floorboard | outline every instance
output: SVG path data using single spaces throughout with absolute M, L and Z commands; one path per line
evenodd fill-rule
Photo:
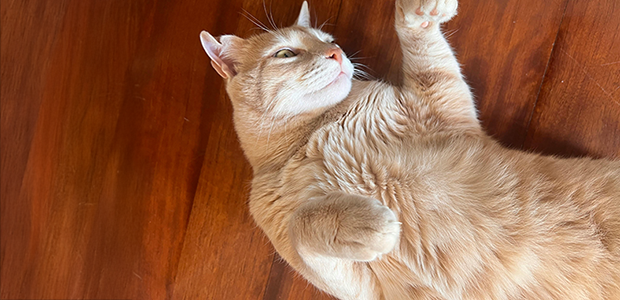
M 548 154 L 572 156 L 620 157 L 620 3 L 614 0 L 603 1 L 570 1 L 565 14 L 531 122 L 525 145 L 526 149 Z
M 521 1 L 461 1 L 459 15 L 451 22 L 447 23 L 446 30 L 451 35 L 450 39 L 457 54 L 457 58 L 463 67 L 463 72 L 474 93 L 479 116 L 485 130 L 506 145 L 515 148 L 522 147 L 532 113 L 566 5 L 568 1 L 537 1 L 529 0 Z
M 189 16 L 182 12 L 194 10 L 191 2 L 161 1 L 2 1 L 2 236 L 1 299 L 165 299 L 174 280 L 208 138 L 211 99 L 203 96 L 211 88 L 205 80 L 204 54 L 197 41 L 200 14 Z

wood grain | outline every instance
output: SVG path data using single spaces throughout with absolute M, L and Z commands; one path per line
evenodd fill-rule
M 46 62 L 56 44 L 56 38 L 59 33 L 65 11 L 66 1 L 42 2 L 3 1 L 1 5 L 1 77 L 0 92 L 1 104 L 0 117 L 1 123 L 0 148 L 1 163 L 0 208 L 0 265 L 0 298 L 23 296 L 23 286 L 32 280 L 26 272 L 29 264 L 27 255 L 32 241 L 30 234 L 34 228 L 30 218 L 32 203 L 19 199 L 38 116 L 42 96 L 46 93 L 44 86 L 47 76 L 53 71 Z M 31 24 L 35 18 L 46 29 L 45 33 L 38 30 Z
M 459 14 L 453 21 L 447 23 L 446 30 L 451 35 L 450 40 L 463 67 L 463 72 L 474 93 L 480 119 L 486 132 L 495 137 L 508 146 L 516 148 L 522 147 L 528 126 L 551 52 L 566 5 L 567 1 L 504 0 L 500 1 L 460 1 Z
M 620 157 L 620 3 L 612 0 L 602 1 L 571 1 L 567 7 L 536 107 L 529 128 L 525 148 L 548 154 L 572 156 Z
M 241 151 L 232 124 L 232 110 L 222 83 L 200 46 L 198 34 L 203 29 L 217 35 L 233 33 L 245 37 L 257 32 L 245 13 L 269 25 L 268 14 L 279 27 L 291 24 L 297 16 L 301 1 L 201 0 L 75 0 L 31 1 L 3 0 L 1 4 L 1 72 L 0 299 L 332 299 L 309 285 L 281 260 L 248 213 L 247 200 L 252 172 Z M 460 1 L 459 15 L 445 27 L 476 97 L 483 127 L 506 145 L 550 154 L 620 157 L 620 17 L 620 7 L 614 0 L 588 1 L 567 0 L 551 1 L 516 0 Z M 314 22 L 336 36 L 338 44 L 368 67 L 371 75 L 397 84 L 401 80 L 399 43 L 393 29 L 393 1 L 312 0 L 310 8 Z
M 190 43 L 189 33 L 200 17 L 189 18 L 180 12 L 191 10 L 191 3 L 139 1 L 67 1 L 51 4 L 35 1 L 3 1 L 2 20 L 2 272 L 1 298 L 6 299 L 20 298 L 73 299 L 87 298 L 166 299 L 174 278 L 205 149 L 208 129 L 204 122 L 212 112 L 205 109 L 209 99 L 202 96 L 207 85 L 204 81 L 206 70 L 194 60 L 203 56 L 193 33 Z M 24 133 L 30 134 L 29 141 L 20 139 Z

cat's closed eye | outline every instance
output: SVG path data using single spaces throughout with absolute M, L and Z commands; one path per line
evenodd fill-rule
M 287 58 L 296 56 L 297 54 L 291 50 L 286 48 L 280 50 L 275 53 L 274 57 L 279 58 Z

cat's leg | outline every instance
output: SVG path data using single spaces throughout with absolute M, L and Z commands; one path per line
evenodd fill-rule
M 440 118 L 457 125 L 470 126 L 475 129 L 479 127 L 472 95 L 468 86 L 463 79 L 460 68 L 453 52 L 440 29 L 440 24 L 449 20 L 457 13 L 458 0 L 396 0 L 396 28 L 400 41 L 403 54 L 403 94 L 413 94 L 420 104 L 429 107 L 430 111 L 437 112 Z
M 391 251 L 397 244 L 400 234 L 400 224 L 391 210 L 375 199 L 342 193 L 334 192 L 322 197 L 312 199 L 297 209 L 291 220 L 290 227 L 290 233 L 293 244 L 305 264 L 320 281 L 317 285 L 343 299 L 376 299 L 380 292 L 372 272 L 364 262 L 371 261 Z

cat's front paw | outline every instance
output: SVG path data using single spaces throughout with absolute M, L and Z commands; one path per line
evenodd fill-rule
M 382 205 L 378 200 L 372 198 L 338 192 L 334 192 L 322 197 L 312 199 L 297 210 L 292 219 L 291 229 L 296 245 L 302 254 L 306 252 L 360 261 L 371 261 L 391 251 L 397 245 L 400 235 L 400 225 L 394 212 L 386 206 Z
M 397 0 L 396 2 L 397 18 L 401 19 L 406 26 L 414 28 L 427 28 L 434 24 L 439 24 L 448 21 L 457 14 L 458 0 Z
M 399 240 L 400 234 L 400 223 L 397 219 L 395 213 L 389 208 L 383 205 L 376 199 L 360 197 L 357 201 L 360 201 L 359 206 L 353 208 L 348 212 L 349 217 L 343 218 L 339 225 L 338 231 L 333 243 L 333 248 L 343 257 L 359 261 L 372 261 L 393 250 Z

